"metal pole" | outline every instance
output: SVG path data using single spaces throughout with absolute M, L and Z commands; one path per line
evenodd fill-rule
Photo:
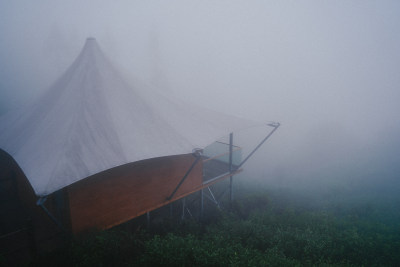
M 182 198 L 182 213 L 181 220 L 185 219 L 184 218 L 185 212 L 185 198 Z
M 218 201 L 215 197 L 210 187 L 207 187 L 211 196 L 211 198 L 209 198 L 210 200 L 216 204 L 219 209 L 220 207 L 219 203 Z
M 276 123 L 272 124 L 272 123 L 267 125 L 275 128 L 263 139 L 249 155 L 238 165 L 236 169 L 238 169 L 254 154 L 268 138 L 277 130 L 280 125 L 280 123 Z
M 200 218 L 203 219 L 204 213 L 204 193 L 202 188 L 200 191 Z
M 147 227 L 149 230 L 150 226 L 150 213 L 149 210 L 146 214 L 147 220 Z
M 178 184 L 174 190 L 168 198 L 167 196 L 167 200 L 171 200 L 174 195 L 177 191 L 188 176 L 191 172 L 195 166 L 201 158 L 200 152 L 197 152 L 192 154 L 197 158 L 195 160 Z
M 233 161 L 233 157 L 232 153 L 233 149 L 233 133 L 230 133 L 229 138 L 229 173 L 231 173 L 233 168 L 232 169 Z M 230 200 L 232 203 L 233 199 L 233 177 L 231 174 L 230 179 Z

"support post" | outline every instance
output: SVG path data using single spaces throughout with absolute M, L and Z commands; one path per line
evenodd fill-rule
M 185 203 L 186 205 L 185 201 L 186 203 L 186 198 L 184 198 L 186 197 L 182 198 L 182 213 L 181 220 L 183 220 L 185 215 L 185 205 L 186 207 Z
M 43 196 L 45 197 L 41 197 L 37 200 L 36 204 L 42 208 L 42 209 L 48 216 L 61 230 L 65 232 L 66 230 L 61 222 L 48 210 L 44 204 L 44 203 L 47 199 L 47 196 Z
M 200 219 L 203 219 L 204 215 L 204 193 L 202 188 L 200 191 Z
M 232 156 L 233 150 L 233 133 L 230 133 L 229 138 L 229 173 L 231 173 L 233 169 L 232 167 L 233 165 L 233 154 Z M 230 179 L 230 200 L 232 203 L 233 199 L 233 177 L 231 174 Z

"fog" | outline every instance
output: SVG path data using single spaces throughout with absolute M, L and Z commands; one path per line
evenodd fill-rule
M 380 185 L 387 185 L 387 189 L 398 190 L 400 152 L 400 89 L 400 2 L 395 1 L 162 1 L 1 1 L 0 9 L 0 115 L 19 107 L 45 90 L 72 62 L 89 36 L 95 37 L 105 53 L 132 84 L 147 84 L 158 90 L 164 90 L 202 106 L 258 121 L 278 121 L 283 125 L 246 165 L 246 173 L 241 177 L 266 182 L 272 186 L 304 188 L 316 183 L 320 186 L 344 185 L 357 187 L 368 184 L 370 189 Z M 265 130 L 248 133 L 251 138 L 240 137 L 245 146 L 251 147 L 266 134 Z

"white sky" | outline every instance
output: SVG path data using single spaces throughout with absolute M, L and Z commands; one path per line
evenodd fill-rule
M 282 122 L 282 126 L 271 141 L 269 149 L 274 152 L 274 158 L 268 157 L 277 166 L 289 162 L 293 166 L 336 161 L 354 162 L 356 153 L 380 154 L 380 161 L 394 156 L 400 159 L 398 151 L 400 127 L 400 74 L 400 1 L 394 1 L 227 1 L 127 1 L 66 1 L 44 0 L 34 1 L 2 0 L 0 4 L 0 114 L 17 107 L 46 89 L 69 65 L 79 52 L 88 36 L 96 37 L 103 50 L 132 83 L 143 82 L 175 93 L 191 101 L 222 111 L 258 120 L 273 120 Z

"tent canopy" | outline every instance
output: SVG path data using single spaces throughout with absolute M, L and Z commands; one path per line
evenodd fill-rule
M 33 103 L 15 112 L 6 114 L 0 118 L 0 147 L 13 156 L 27 177 L 38 196 L 44 196 L 89 176 L 113 167 L 136 161 L 157 157 L 190 153 L 196 148 L 203 148 L 231 132 L 261 124 L 194 106 L 160 93 L 150 92 L 146 89 L 128 85 L 111 65 L 102 52 L 94 38 L 88 38 L 81 53 L 64 74 L 39 98 Z

